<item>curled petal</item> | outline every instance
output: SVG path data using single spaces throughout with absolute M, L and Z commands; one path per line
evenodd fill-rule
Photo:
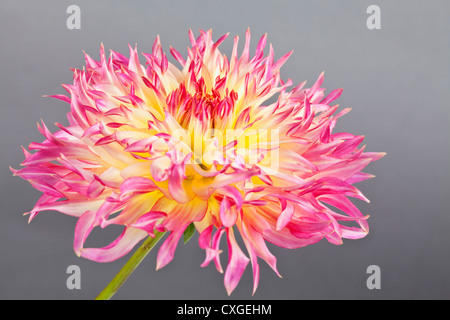
M 155 184 L 152 180 L 146 178 L 140 177 L 133 177 L 126 180 L 121 184 L 120 188 L 121 196 L 122 198 L 126 197 L 130 195 L 134 195 L 138 194 L 147 193 L 153 191 L 157 188 Z
M 206 257 L 204 261 L 201 265 L 201 267 L 205 267 L 214 259 L 217 270 L 221 273 L 224 273 L 221 266 L 219 254 L 223 251 L 219 249 L 219 245 L 221 236 L 225 231 L 225 229 L 221 229 L 216 231 L 211 241 L 213 226 L 211 225 L 202 232 L 199 237 L 199 243 L 200 247 L 206 251 Z
M 154 231 L 156 224 L 166 217 L 167 215 L 166 213 L 157 211 L 151 211 L 141 216 L 135 223 L 131 224 L 131 228 L 132 227 L 140 229 L 147 231 L 150 236 L 154 237 Z
M 280 215 L 277 220 L 277 224 L 276 227 L 277 231 L 285 227 L 290 221 L 294 213 L 295 208 L 293 204 L 291 202 L 283 201 L 282 211 Z
M 234 208 L 230 207 L 230 204 L 226 196 L 224 198 L 221 203 L 220 210 L 220 218 L 222 223 L 224 227 L 228 228 L 234 225 L 237 219 L 237 214 L 235 206 Z
M 145 231 L 136 228 L 128 227 L 123 231 L 121 235 L 110 244 L 102 248 L 86 248 L 80 249 L 82 257 L 99 262 L 110 262 L 118 259 L 122 257 L 132 250 L 133 247 L 148 235 Z

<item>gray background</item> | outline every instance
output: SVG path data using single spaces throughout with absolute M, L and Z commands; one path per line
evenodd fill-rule
M 334 246 L 326 241 L 298 250 L 288 250 L 271 246 L 283 278 L 279 278 L 261 261 L 261 281 L 254 299 L 450 299 L 450 255 L 449 244 L 450 208 L 449 8 L 449 1 L 351 1 L 347 0 L 269 1 L 122 1 L 23 1 L 3 0 L 0 5 L 1 80 L 0 87 L 0 172 L 1 176 L 0 265 L 0 299 L 90 299 L 96 296 L 126 261 L 127 257 L 112 263 L 100 264 L 76 257 L 72 248 L 75 219 L 55 212 L 42 212 L 30 225 L 22 213 L 30 210 L 40 194 L 25 181 L 11 175 L 8 165 L 18 168 L 23 158 L 20 147 L 42 139 L 35 125 L 42 118 L 53 132 L 55 122 L 66 123 L 67 104 L 41 95 L 65 93 L 60 83 L 72 83 L 70 67 L 80 68 L 84 65 L 83 49 L 97 59 L 100 43 L 128 56 L 128 44 L 138 43 L 138 51 L 149 52 L 155 36 L 159 33 L 165 51 L 172 45 L 186 56 L 188 30 L 213 29 L 214 39 L 230 31 L 230 36 L 220 48 L 229 55 L 235 34 L 240 35 L 242 48 L 245 30 L 251 27 L 253 51 L 260 36 L 267 32 L 277 58 L 294 48 L 294 53 L 282 69 L 282 79 L 291 78 L 295 84 L 307 79 L 310 85 L 324 69 L 327 91 L 342 87 L 345 91 L 339 100 L 340 106 L 354 109 L 341 119 L 336 130 L 366 135 L 367 151 L 384 151 L 389 155 L 364 170 L 376 175 L 375 179 L 360 183 L 359 187 L 372 202 L 368 204 L 358 202 L 359 209 L 370 216 L 371 233 L 361 241 L 346 240 L 342 246 Z M 155 251 L 149 255 L 114 298 L 120 299 L 227 299 L 222 276 L 213 267 L 199 268 L 205 256 L 194 237 L 187 245 L 179 244 L 174 261 L 161 270 L 155 271 Z M 231 299 L 251 299 L 252 275 L 249 266 Z M 381 30 L 366 29 L 367 7 L 377 3 L 381 8 Z M 117 235 L 118 229 L 110 227 L 94 232 L 88 243 L 92 245 L 105 245 Z M 71 263 L 81 267 L 81 290 L 68 290 L 66 269 Z M 66 9 L 72 3 L 81 7 L 81 30 L 68 30 Z M 368 290 L 366 268 L 373 264 L 381 267 L 381 290 Z

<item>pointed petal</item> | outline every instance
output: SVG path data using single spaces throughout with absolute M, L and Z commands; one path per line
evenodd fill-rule
M 229 253 L 228 265 L 225 272 L 224 279 L 224 283 L 226 290 L 229 296 L 231 294 L 238 284 L 244 272 L 246 267 L 250 260 L 245 255 L 240 248 L 236 241 L 232 228 L 227 229 L 228 245 L 228 255 Z
M 174 256 L 175 251 L 180 238 L 187 227 L 189 225 L 187 224 L 176 230 L 171 232 L 170 234 L 161 246 L 158 252 L 157 258 L 157 262 L 156 271 L 162 268 L 172 261 Z

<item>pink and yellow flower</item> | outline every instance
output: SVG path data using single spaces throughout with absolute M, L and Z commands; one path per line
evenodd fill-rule
M 250 33 L 247 29 L 243 53 L 238 55 L 238 35 L 235 39 L 230 59 L 218 50 L 226 35 L 214 42 L 211 31 L 201 31 L 197 39 L 189 32 L 191 44 L 186 59 L 172 47 L 169 51 L 181 67 L 177 67 L 168 60 L 157 36 L 150 54 L 143 53 L 147 64 L 141 65 L 136 48 L 130 47 L 130 58 L 113 51 L 107 59 L 102 45 L 99 62 L 86 55 L 86 69 L 74 71 L 73 85 L 62 85 L 71 96 L 53 95 L 70 104 L 69 126 L 57 125 L 60 129 L 52 134 L 44 124 L 37 126 L 45 139 L 42 143 L 31 143 L 25 152 L 24 168 L 12 172 L 28 181 L 43 194 L 29 213 L 31 221 L 40 211 L 54 210 L 79 218 L 75 228 L 74 249 L 78 256 L 100 262 L 109 262 L 124 256 L 145 237 L 154 236 L 155 231 L 169 233 L 158 252 L 157 269 L 164 267 L 172 260 L 180 238 L 191 223 L 199 233 L 199 246 L 207 252 L 203 267 L 213 261 L 218 271 L 222 272 L 220 240 L 225 236 L 228 247 L 228 262 L 225 269 L 224 282 L 228 295 L 234 290 L 249 262 L 252 266 L 255 292 L 259 281 L 258 258 L 263 260 L 278 274 L 275 257 L 267 248 L 266 241 L 281 247 L 293 249 L 316 243 L 324 238 L 334 244 L 341 244 L 343 238 L 356 239 L 364 237 L 369 231 L 367 219 L 348 198 L 352 197 L 368 201 L 353 184 L 373 176 L 360 171 L 385 154 L 364 152 L 363 137 L 347 133 L 333 133 L 337 119 L 350 110 L 345 109 L 336 114 L 338 106 L 331 103 L 341 95 L 341 88 L 324 95 L 323 72 L 311 88 L 304 88 L 305 82 L 288 91 L 292 81 L 282 82 L 279 70 L 291 53 L 275 61 L 272 45 L 265 57 L 266 34 L 259 41 L 254 56 L 250 57 Z M 113 224 L 124 226 L 123 231 L 114 242 L 103 248 L 87 248 L 84 244 L 92 229 Z M 246 250 L 246 254 L 237 241 L 238 234 Z M 341 224 L 350 220 L 358 227 Z M 267 100 L 276 95 L 273 104 Z

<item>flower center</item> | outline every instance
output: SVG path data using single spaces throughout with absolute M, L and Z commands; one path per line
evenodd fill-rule
M 177 120 L 181 127 L 190 131 L 200 128 L 203 133 L 210 129 L 216 129 L 223 130 L 232 119 L 235 102 L 237 99 L 237 93 L 224 87 L 224 78 L 217 77 L 214 87 L 208 90 L 203 77 L 196 81 L 191 81 L 186 84 L 181 83 L 179 87 L 168 95 L 166 102 L 169 111 L 173 117 Z

